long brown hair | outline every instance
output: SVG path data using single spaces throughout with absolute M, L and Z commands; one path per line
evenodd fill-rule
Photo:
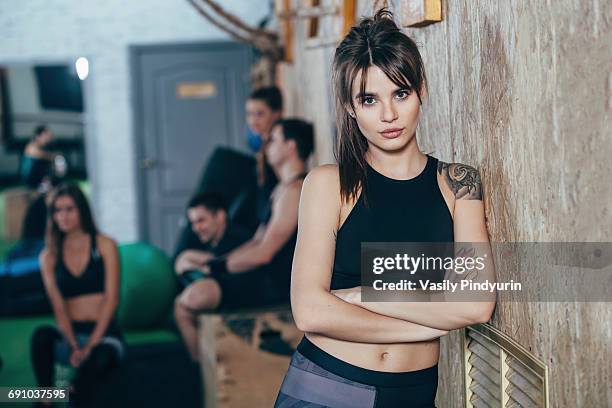
M 348 115 L 355 107 L 352 96 L 352 89 L 356 77 L 361 73 L 360 92 L 365 93 L 368 67 L 375 65 L 380 68 L 390 80 L 400 87 L 414 91 L 422 103 L 421 92 L 426 86 L 426 77 L 422 59 L 417 47 L 413 40 L 399 30 L 393 19 L 393 14 L 386 9 L 381 9 L 373 17 L 363 19 L 351 29 L 335 51 L 332 70 L 332 75 L 335 103 L 337 130 L 337 140 L 335 154 L 339 169 L 341 198 L 346 202 L 356 198 L 360 188 L 365 199 L 366 171 L 367 165 L 365 154 L 368 148 L 368 142 L 359 129 L 356 119 Z
M 83 231 L 91 235 L 94 240 L 97 233 L 97 229 L 91 213 L 90 207 L 85 196 L 76 184 L 69 183 L 63 183 L 50 192 L 51 196 L 48 202 L 48 207 L 47 226 L 45 239 L 45 243 L 51 254 L 56 255 L 59 253 L 65 234 L 59 228 L 54 220 L 55 206 L 58 198 L 65 196 L 70 197 L 73 201 L 79 213 L 80 226 Z

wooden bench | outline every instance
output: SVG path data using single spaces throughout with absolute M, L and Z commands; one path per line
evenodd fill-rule
M 199 331 L 200 363 L 204 385 L 204 407 L 209 408 L 272 407 L 284 376 L 289 366 L 290 354 L 300 341 L 302 334 L 295 326 L 291 313 L 290 307 L 287 305 L 278 307 L 206 314 L 199 315 Z M 274 352 L 266 351 L 274 348 Z

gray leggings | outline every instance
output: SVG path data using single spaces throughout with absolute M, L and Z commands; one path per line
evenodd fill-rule
M 275 404 L 275 408 L 385 408 L 389 407 L 426 408 L 436 407 L 434 402 L 437 388 L 437 365 L 426 369 L 400 373 L 381 372 L 360 368 L 333 357 L 313 344 L 304 337 L 292 359 Z

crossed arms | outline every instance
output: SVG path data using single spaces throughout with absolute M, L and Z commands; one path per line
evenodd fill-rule
M 338 172 L 337 166 L 327 165 L 312 170 L 304 182 L 299 209 L 298 237 L 293 264 L 291 288 L 291 302 L 296 323 L 302 331 L 316 333 L 341 340 L 370 343 L 391 343 L 425 341 L 442 336 L 450 330 L 489 320 L 495 302 L 446 302 L 432 297 L 432 302 L 361 302 L 359 294 L 360 287 L 330 292 L 331 273 L 334 257 L 335 237 L 340 217 L 340 198 Z M 471 173 L 471 188 L 453 178 L 453 169 L 439 167 L 440 176 L 452 179 L 455 185 L 447 184 L 455 196 L 453 216 L 454 220 L 454 241 L 459 242 L 479 242 L 488 244 L 483 205 L 478 174 L 471 168 L 466 169 Z M 488 270 L 492 273 L 492 265 L 488 265 Z

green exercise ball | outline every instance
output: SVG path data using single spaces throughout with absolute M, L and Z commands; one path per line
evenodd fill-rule
M 119 325 L 125 329 L 142 329 L 154 327 L 167 319 L 173 304 L 177 291 L 177 285 L 170 259 L 161 250 L 143 242 L 119 245 L 119 250 L 121 270 L 120 299 L 117 315 Z

